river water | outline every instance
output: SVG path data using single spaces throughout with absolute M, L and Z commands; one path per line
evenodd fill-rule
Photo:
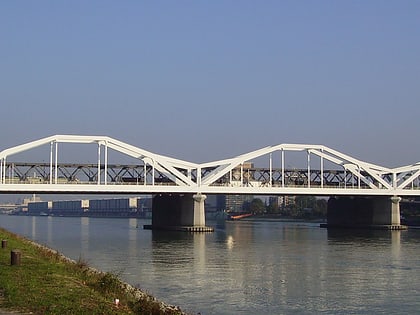
M 183 232 L 168 232 L 143 230 L 142 226 L 151 221 L 134 219 L 43 217 L 0 215 L 0 226 L 55 249 L 73 259 L 82 259 L 92 266 L 102 270 L 116 273 L 122 279 L 149 292 L 164 302 L 178 305 L 185 311 L 196 314 L 291 314 L 413 314 L 420 311 L 420 229 L 404 231 L 330 230 L 319 228 L 319 224 L 272 221 L 207 222 L 215 227 L 215 233 L 191 234 Z

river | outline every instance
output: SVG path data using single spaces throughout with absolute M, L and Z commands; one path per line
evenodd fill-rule
M 180 306 L 182 310 L 195 314 L 399 314 L 414 314 L 420 310 L 420 229 L 410 229 L 406 231 L 332 230 L 319 228 L 319 224 L 273 221 L 260 221 L 254 220 L 216 223 L 207 222 L 215 227 L 215 232 L 200 234 L 143 230 L 142 226 L 151 221 L 136 219 L 13 216 L 0 215 L 0 226 L 52 248 L 75 260 L 82 259 L 95 268 L 115 273 L 122 279 L 149 292 L 164 302 Z

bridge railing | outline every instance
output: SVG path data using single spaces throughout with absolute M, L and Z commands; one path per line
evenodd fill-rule
M 285 175 L 283 182 L 281 176 L 277 176 L 282 170 L 272 170 L 273 175 L 270 183 L 267 169 L 251 169 L 247 171 L 247 176 L 243 176 L 242 181 L 238 174 L 231 176 L 227 175 L 212 183 L 211 186 L 218 187 L 233 187 L 274 188 L 295 188 L 318 189 L 322 188 L 329 189 L 370 189 L 369 185 L 363 182 L 359 183 L 357 178 L 351 174 L 347 174 L 343 171 L 331 170 L 332 171 L 324 170 L 324 179 L 321 183 L 319 170 L 312 170 L 310 182 L 308 179 L 306 170 L 284 170 Z M 134 173 L 132 176 L 116 177 L 111 174 L 108 178 L 106 185 L 117 186 L 119 185 L 158 186 L 177 186 L 177 184 L 160 174 L 153 180 L 143 181 L 143 175 L 136 177 Z M 4 177 L 3 184 L 17 184 L 46 185 L 51 184 L 50 179 L 50 174 L 44 173 L 30 177 L 26 176 L 19 176 L 9 177 L 8 175 Z M 97 177 L 91 173 L 91 178 L 80 178 L 72 176 L 64 177 L 60 177 L 52 184 L 81 185 L 98 185 Z M 420 189 L 419 180 L 415 180 L 401 189 L 405 190 L 416 190 Z M 19 171 L 19 163 L 14 163 L 15 174 L 25 174 L 25 172 Z M 411 177 L 409 173 L 401 177 L 401 181 Z M 386 187 L 382 187 L 373 179 L 370 180 L 382 189 L 387 189 Z M 135 166 L 129 165 L 122 166 L 122 168 L 132 168 Z M 99 185 L 105 185 L 102 181 Z M 194 180 L 196 176 L 191 176 Z

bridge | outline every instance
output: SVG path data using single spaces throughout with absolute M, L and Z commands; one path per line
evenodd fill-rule
M 374 222 L 390 225 L 399 225 L 399 207 L 395 207 L 402 196 L 420 196 L 420 163 L 394 168 L 389 168 L 362 161 L 322 145 L 292 144 L 281 144 L 267 147 L 227 159 L 203 163 L 194 163 L 157 154 L 106 136 L 55 135 L 6 149 L 0 152 L 0 193 L 120 194 L 152 194 L 163 197 L 156 201 L 156 209 L 168 207 L 176 208 L 179 216 L 193 217 L 189 225 L 198 226 L 204 225 L 204 200 L 206 194 L 296 195 L 333 196 L 348 204 L 356 198 L 366 197 L 362 200 L 382 200 L 372 205 L 363 204 L 378 216 L 377 206 L 388 207 L 383 200 L 390 200 L 390 208 L 398 208 L 398 212 L 390 209 L 391 219 L 381 219 Z M 69 161 L 66 152 L 62 158 L 59 153 L 67 151 L 69 145 L 73 156 L 76 151 L 78 159 L 83 159 L 86 163 L 77 163 Z M 193 207 L 192 214 L 184 215 L 183 208 Z M 35 158 L 28 160 L 27 156 L 37 155 L 38 162 L 33 162 Z M 120 159 L 130 159 L 132 163 L 121 163 Z M 171 217 L 167 212 L 161 219 L 169 224 L 164 218 Z M 332 206 L 328 213 L 333 213 L 336 207 Z M 154 206 L 154 217 L 158 217 L 157 211 Z M 24 161 L 19 161 L 19 156 L 24 156 Z M 194 200 L 191 206 L 189 199 Z M 194 196 L 185 198 L 181 196 Z M 341 208 L 343 203 L 339 202 Z

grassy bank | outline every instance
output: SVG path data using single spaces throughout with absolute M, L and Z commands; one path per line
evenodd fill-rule
M 0 308 L 17 310 L 23 312 L 30 312 L 34 314 L 175 314 L 184 314 L 176 307 L 169 306 L 157 301 L 151 296 L 120 281 L 114 274 L 95 271 L 82 261 L 75 262 L 70 260 L 58 253 L 4 230 L 0 228 L 0 240 L 7 240 L 7 248 L 0 248 Z M 11 265 L 11 251 L 17 249 L 21 251 L 20 265 Z M 117 305 L 115 298 L 120 301 Z

